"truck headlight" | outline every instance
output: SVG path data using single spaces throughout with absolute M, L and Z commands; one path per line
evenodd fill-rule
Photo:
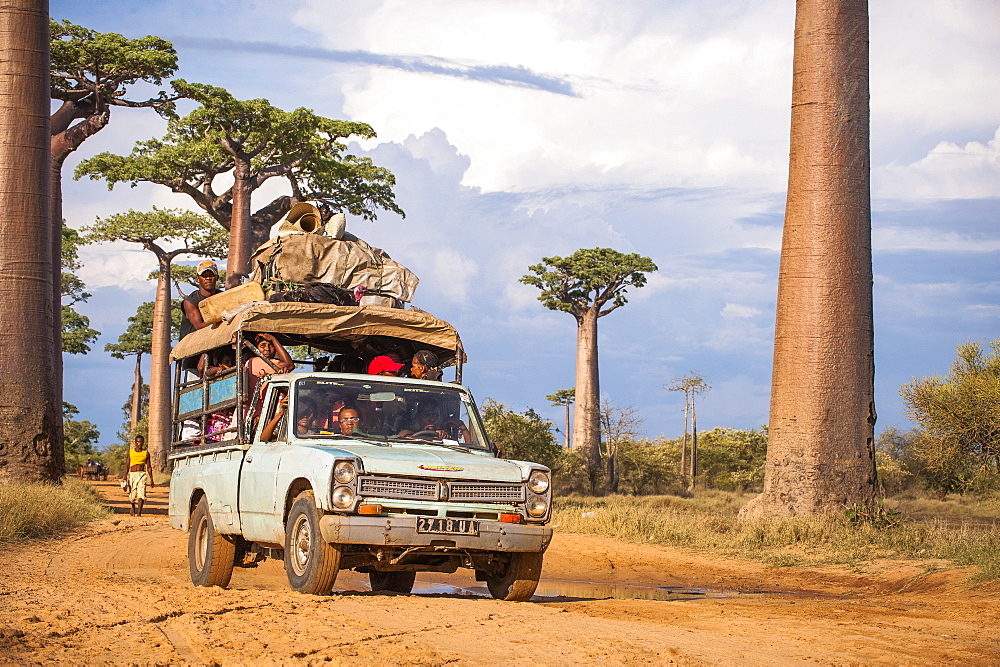
M 528 489 L 533 493 L 541 495 L 545 493 L 549 488 L 550 482 L 548 473 L 540 470 L 535 470 L 530 473 L 527 483 Z
M 348 484 L 354 480 L 356 476 L 356 469 L 355 464 L 351 461 L 346 460 L 336 462 L 333 473 L 334 479 L 341 484 Z
M 355 504 L 355 492 L 350 487 L 342 486 L 337 486 L 332 493 L 332 504 L 339 509 L 349 509 Z
M 548 508 L 548 504 L 545 498 L 540 496 L 534 496 L 527 501 L 526 509 L 528 515 L 535 518 L 539 518 L 544 516 Z

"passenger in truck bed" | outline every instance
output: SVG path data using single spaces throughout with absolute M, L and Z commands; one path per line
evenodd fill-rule
M 404 364 L 395 361 L 389 356 L 385 355 L 381 355 L 375 357 L 369 364 L 367 371 L 368 375 L 398 376 L 401 369 L 403 368 Z
M 439 360 L 435 353 L 429 350 L 420 350 L 415 353 L 411 359 L 409 377 L 418 379 L 435 380 L 440 380 L 442 375 L 442 371 L 438 368 Z
M 235 362 L 235 354 L 231 346 L 214 350 L 205 355 L 199 356 L 197 367 L 199 373 L 203 373 L 205 377 L 212 378 L 222 374 L 234 366 Z M 206 355 L 207 356 L 207 368 L 205 368 Z
M 247 367 L 253 384 L 258 379 L 266 375 L 277 373 L 288 373 L 295 369 L 295 365 L 290 354 L 271 333 L 260 333 L 255 336 L 255 343 L 261 354 L 269 360 L 270 364 L 255 355 L 248 360 Z M 272 368 L 272 363 L 277 369 Z
M 254 354 L 245 364 L 248 373 L 247 384 L 251 396 L 259 396 L 254 405 L 255 413 L 258 413 L 264 390 L 263 386 L 258 386 L 262 377 L 273 374 L 291 372 L 296 367 L 289 353 L 277 340 L 272 333 L 258 333 L 255 338 L 255 342 L 260 353 L 269 360 L 270 364 Z M 278 369 L 272 368 L 271 363 Z

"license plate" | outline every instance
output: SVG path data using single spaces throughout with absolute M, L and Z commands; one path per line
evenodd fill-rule
M 479 525 L 478 521 L 463 519 L 437 518 L 417 517 L 416 528 L 417 533 L 448 534 L 474 535 L 479 536 Z

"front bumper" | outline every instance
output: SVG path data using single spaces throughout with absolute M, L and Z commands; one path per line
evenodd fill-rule
M 445 546 L 460 549 L 511 552 L 544 552 L 553 536 L 551 527 L 528 524 L 510 524 L 492 521 L 480 521 L 478 536 L 464 535 L 417 533 L 416 528 L 416 517 L 348 516 L 328 514 L 320 518 L 320 529 L 323 537 L 328 543 L 343 544 L 382 545 L 405 547 L 424 546 Z

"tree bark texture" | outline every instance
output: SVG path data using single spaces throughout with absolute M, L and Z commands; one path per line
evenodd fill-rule
M 141 401 L 142 380 L 141 369 L 141 361 L 142 353 L 137 351 L 134 372 L 134 380 L 132 396 L 132 401 L 130 413 L 129 443 L 133 442 L 137 425 L 141 417 L 140 413 Z
M 572 443 L 574 448 L 582 451 L 587 461 L 592 490 L 596 490 L 602 466 L 600 448 L 599 381 L 597 335 L 598 308 L 593 306 L 577 318 L 576 390 L 574 408 L 574 419 Z
M 160 256 L 159 261 L 159 275 L 157 284 L 152 325 L 150 364 L 147 447 L 156 472 L 162 475 L 168 472 L 167 459 L 170 443 L 171 415 L 171 384 L 169 354 L 171 349 L 170 334 L 170 309 L 171 305 L 170 262 L 168 258 Z
M 250 272 L 250 259 L 252 252 L 251 207 L 251 188 L 248 180 L 250 167 L 248 162 L 244 164 L 239 159 L 234 170 L 233 200 L 230 234 L 229 252 L 227 264 L 226 288 L 231 288 L 240 285 L 243 277 L 248 276 Z
M 56 345 L 61 319 L 54 298 L 58 292 L 58 264 L 53 265 L 54 229 L 50 211 L 49 96 L 49 9 L 47 0 L 8 0 L 0 5 L 0 217 L 0 346 L 11 370 L 0 381 L 0 481 L 29 481 L 58 480 L 63 472 L 62 410 L 55 359 L 61 352 Z
M 565 424 L 564 438 L 565 442 L 565 449 L 571 449 L 570 432 L 571 425 L 570 416 L 570 412 L 571 406 L 568 402 L 566 405 Z
M 695 399 L 696 394 L 693 387 L 690 391 L 691 396 L 690 401 L 692 442 L 691 443 L 690 474 L 690 478 L 689 491 L 694 491 L 696 484 L 696 480 L 699 473 L 697 425 Z
M 745 511 L 745 515 L 798 515 L 842 511 L 845 504 L 872 502 L 876 486 L 873 446 L 874 385 L 870 195 L 868 51 L 867 0 L 798 0 L 795 30 L 789 180 L 779 275 L 768 450 L 763 494 Z

